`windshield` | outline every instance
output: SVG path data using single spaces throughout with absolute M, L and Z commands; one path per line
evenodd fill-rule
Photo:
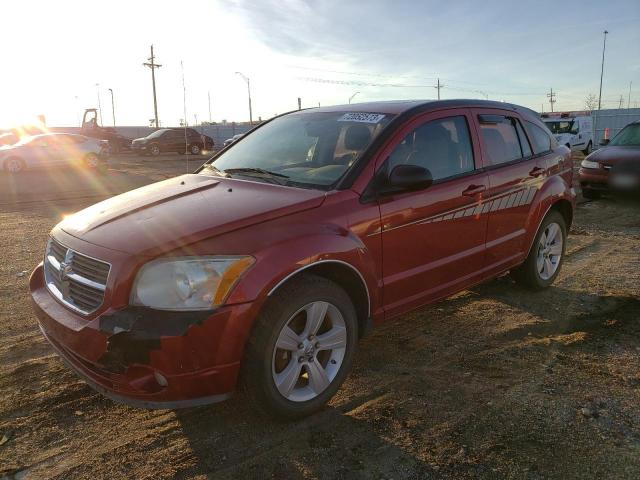
M 358 157 L 391 119 L 394 115 L 371 113 L 328 112 L 299 112 L 275 119 L 235 143 L 209 166 L 205 166 L 201 173 L 206 174 L 225 172 L 234 178 L 250 176 L 254 179 L 301 187 L 327 189 L 336 182 L 355 162 Z
M 615 136 L 608 145 L 617 146 L 640 146 L 640 124 L 631 124 L 633 125 L 628 125 Z
M 545 123 L 549 129 L 553 134 L 571 133 L 574 124 L 574 120 L 568 121 L 545 121 Z
M 161 136 L 166 130 L 167 129 L 162 129 L 160 130 L 154 131 L 154 132 L 150 134 L 145 138 L 157 138 Z

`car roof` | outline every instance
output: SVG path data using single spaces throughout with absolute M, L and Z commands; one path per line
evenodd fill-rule
M 321 107 L 313 110 L 321 112 L 331 112 L 378 113 L 399 115 L 413 109 L 419 108 L 424 111 L 452 108 L 474 107 L 524 111 L 537 117 L 537 113 L 525 107 L 503 102 L 473 99 L 454 99 L 450 100 L 399 100 L 368 102 Z

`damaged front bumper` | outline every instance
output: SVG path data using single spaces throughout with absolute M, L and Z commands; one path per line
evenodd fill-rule
M 108 309 L 95 317 L 87 318 L 70 311 L 58 302 L 45 287 L 42 263 L 33 272 L 30 282 L 32 300 L 42 333 L 60 355 L 90 386 L 113 400 L 143 408 L 180 408 L 213 403 L 227 399 L 235 388 L 244 346 L 255 314 L 252 303 L 238 304 L 204 312 L 169 312 L 140 307 L 127 307 L 120 309 Z

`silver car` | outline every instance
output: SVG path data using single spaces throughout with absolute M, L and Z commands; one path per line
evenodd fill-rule
M 14 145 L 0 147 L 0 170 L 11 173 L 18 173 L 24 170 L 63 166 L 69 166 L 100 170 L 106 166 L 109 146 L 108 141 L 96 139 L 77 134 L 59 133 L 49 133 L 24 137 Z

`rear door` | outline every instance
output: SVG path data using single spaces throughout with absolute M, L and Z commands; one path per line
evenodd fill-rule
M 489 109 L 473 109 L 474 117 L 477 122 L 483 147 L 483 163 L 489 175 L 489 188 L 486 194 L 488 217 L 486 254 L 487 276 L 501 270 L 517 261 L 526 249 L 526 233 L 534 198 L 546 175 L 545 162 L 533 152 L 519 116 L 515 112 Z
M 390 315 L 398 314 L 456 290 L 477 278 L 484 264 L 484 256 L 487 215 L 481 215 L 483 193 L 488 187 L 488 178 L 479 165 L 479 151 L 474 130 L 470 128 L 470 110 L 454 109 L 426 114 L 412 121 L 396 135 L 391 145 L 385 148 L 378 160 L 382 168 L 389 172 L 398 164 L 409 164 L 422 166 L 431 170 L 434 181 L 433 185 L 423 190 L 404 192 L 383 196 L 378 199 L 381 216 L 381 225 L 385 314 Z

